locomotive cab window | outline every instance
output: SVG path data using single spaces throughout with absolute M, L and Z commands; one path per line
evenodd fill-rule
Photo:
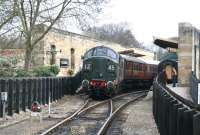
M 111 58 L 112 59 L 116 60 L 118 57 L 118 55 L 116 54 L 117 53 L 112 50 L 108 48 L 102 47 L 98 47 L 100 48 L 96 48 L 93 53 L 93 56 L 106 56 Z
M 90 50 L 85 54 L 84 58 L 90 58 L 92 56 L 93 50 L 94 49 Z
M 97 48 L 94 50 L 94 54 L 92 55 L 97 56 L 106 56 L 107 55 L 107 51 L 106 48 Z
M 109 49 L 108 50 L 107 54 L 108 56 L 109 57 L 113 59 L 117 59 L 117 54 L 113 51 Z

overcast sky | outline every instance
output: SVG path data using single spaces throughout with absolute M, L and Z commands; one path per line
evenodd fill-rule
M 200 27 L 200 0 L 111 0 L 111 2 L 106 8 L 104 11 L 103 15 L 101 15 L 99 22 L 101 24 L 105 23 L 109 23 L 128 22 L 131 26 L 133 33 L 137 39 L 141 42 L 148 42 L 152 41 L 152 36 L 157 36 L 161 37 L 166 38 L 179 35 L 178 34 L 178 23 L 181 22 L 189 22 L 191 23 L 198 28 Z

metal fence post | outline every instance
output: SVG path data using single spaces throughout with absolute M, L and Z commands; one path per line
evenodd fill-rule
M 175 135 L 173 134 L 174 130 L 173 128 L 175 127 L 173 127 L 174 123 L 176 123 L 175 119 L 174 118 L 174 113 L 173 108 L 174 104 L 177 104 L 178 103 L 177 100 L 173 99 L 169 102 L 169 135 Z
M 57 91 L 58 93 L 57 84 L 57 78 L 54 78 L 54 93 L 55 97 L 54 95 L 54 101 L 58 100 L 57 99 Z
M 46 77 L 42 78 L 42 87 L 41 92 L 42 90 L 42 104 L 45 104 L 46 99 L 45 101 L 46 97 L 46 78 L 44 78 Z
M 13 94 L 14 84 L 13 79 L 9 79 L 8 82 L 8 115 L 11 116 L 13 115 Z
M 15 108 L 15 112 L 18 113 L 19 113 L 20 107 L 20 101 L 21 103 L 20 99 L 20 96 L 21 92 L 20 94 L 21 90 L 21 80 L 20 79 L 16 79 L 16 95 Z
M 184 128 L 184 134 L 187 135 L 192 134 L 193 135 L 193 115 L 197 114 L 196 113 L 196 111 L 192 110 L 188 110 L 184 111 L 184 116 L 183 114 L 184 122 L 183 124 Z
M 53 99 L 53 85 L 54 87 L 53 82 L 53 78 L 50 78 L 50 98 L 52 103 Z
M 60 81 L 60 98 L 64 97 L 62 95 L 62 89 L 63 85 L 62 87 L 63 81 L 62 82 L 63 77 L 62 76 L 59 81 Z
M 0 92 L 7 92 L 6 85 L 7 87 L 6 83 L 8 82 L 4 79 L 0 79 Z M 1 99 L 0 106 L 0 117 L 3 117 L 4 113 L 3 115 L 3 103 Z
M 46 103 L 49 103 L 50 90 L 50 86 L 49 85 L 50 81 L 49 77 L 47 78 L 46 79 Z
M 54 91 L 53 89 L 54 95 L 54 101 L 56 101 L 56 94 L 57 94 L 56 90 L 57 92 L 56 87 L 56 80 L 58 79 L 54 78 L 53 77 L 53 82 L 54 86 L 53 87 Z
M 56 99 L 56 78 L 53 78 L 53 101 L 57 100 Z
M 182 108 L 178 108 L 177 113 L 178 111 L 177 116 L 177 135 L 184 135 L 183 122 L 184 122 L 183 115 L 184 111 L 185 111 L 188 109 L 184 107 L 180 107 Z
M 66 78 L 62 78 L 62 97 L 65 93 L 64 92 L 66 87 L 67 79 Z
M 3 111 L 2 101 L 0 97 L 0 117 L 2 117 L 2 109 Z M 2 79 L 0 79 L 0 92 L 2 92 Z
M 34 79 L 29 78 L 28 81 L 27 89 L 28 91 L 28 108 L 31 109 L 32 99 L 32 95 L 33 87 L 32 80 Z
M 59 78 L 59 99 L 63 98 L 62 97 L 62 78 Z
M 27 88 L 26 84 L 27 86 L 27 79 L 23 79 L 22 82 L 22 110 L 25 111 L 26 111 L 26 107 L 27 99 L 26 101 L 27 97 L 26 99 L 27 93 L 28 95 L 26 88 Z
M 37 85 L 38 83 L 37 87 L 38 85 L 37 90 L 37 100 L 35 101 L 38 101 L 41 105 L 42 103 L 41 99 L 43 98 L 41 98 L 42 92 L 42 79 L 41 78 L 37 78 Z
M 32 90 L 33 96 L 31 104 L 35 101 L 37 100 L 38 94 L 38 79 L 37 78 L 33 78 L 33 83 L 32 81 L 33 87 L 33 92 Z
M 164 100 L 166 101 L 164 101 L 165 103 L 165 108 L 164 112 L 165 110 L 165 115 L 164 119 L 165 127 L 164 129 L 165 135 L 169 135 L 169 120 L 170 106 L 170 101 L 174 99 L 169 95 L 168 94 Z
M 198 113 L 194 115 L 193 118 L 193 135 L 200 135 L 200 113 Z

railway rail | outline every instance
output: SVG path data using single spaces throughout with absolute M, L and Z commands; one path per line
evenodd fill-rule
M 99 119 L 101 121 L 99 125 L 98 123 L 95 130 L 95 132 L 97 135 L 101 135 L 105 134 L 109 126 L 116 115 L 124 108 L 129 104 L 132 102 L 134 102 L 145 96 L 148 91 L 138 91 L 136 92 L 126 93 L 103 101 L 100 101 L 91 105 L 89 105 L 92 100 L 88 99 L 79 109 L 70 116 L 64 119 L 60 122 L 48 129 L 39 135 L 59 134 L 60 134 L 59 130 L 63 130 L 60 132 L 65 132 L 66 129 L 62 129 L 72 122 L 76 120 L 82 119 L 86 120 L 89 118 L 86 116 L 84 117 L 83 115 L 93 115 L 86 112 L 90 112 L 96 109 L 100 106 L 104 106 L 108 103 L 107 110 L 106 112 L 104 107 L 103 112 L 97 113 L 97 116 L 101 118 L 94 118 L 93 120 Z M 117 102 L 119 102 L 119 101 L 123 102 L 122 104 Z M 80 123 L 82 122 L 77 122 Z

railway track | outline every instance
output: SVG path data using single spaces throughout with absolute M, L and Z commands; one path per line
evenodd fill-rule
M 39 135 L 47 135 L 51 134 L 55 135 L 59 134 L 63 135 L 67 133 L 74 134 L 72 135 L 78 134 L 82 134 L 95 135 L 93 134 L 101 135 L 106 134 L 107 131 L 112 122 L 112 121 L 119 112 L 124 108 L 131 103 L 136 101 L 140 99 L 146 95 L 147 91 L 136 91 L 138 92 L 134 92 L 123 94 L 122 94 L 113 98 L 102 101 L 96 102 L 98 103 L 93 103 L 93 101 L 89 99 L 75 112 L 70 116 L 64 119 L 60 122 L 43 132 Z M 112 132 L 116 132 L 117 128 L 110 129 L 114 131 Z M 82 133 L 77 133 L 77 132 L 81 132 Z

